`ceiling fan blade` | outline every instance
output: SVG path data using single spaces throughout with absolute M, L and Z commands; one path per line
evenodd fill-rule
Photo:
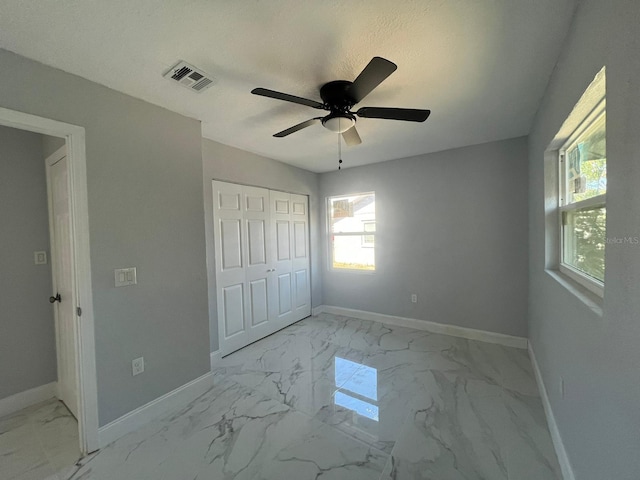
M 263 88 L 256 88 L 251 91 L 252 95 L 253 94 L 267 97 L 286 101 L 303 105 L 319 109 L 324 109 L 324 104 L 308 99 L 275 91 Z
M 349 88 L 347 93 L 355 103 L 359 102 L 365 97 L 383 81 L 397 69 L 397 65 L 381 57 L 374 57 L 355 80 Z
M 310 126 L 318 122 L 322 117 L 317 117 L 298 124 L 291 127 L 287 129 L 277 133 L 272 136 L 280 138 L 287 136 L 300 130 Z
M 424 122 L 429 116 L 431 112 L 430 110 L 411 109 L 401 108 L 364 107 L 355 112 L 359 117 L 385 119 L 418 122 Z
M 354 126 L 342 133 L 343 138 L 347 146 L 354 146 L 358 145 L 362 143 L 362 141 L 356 129 L 355 124 Z

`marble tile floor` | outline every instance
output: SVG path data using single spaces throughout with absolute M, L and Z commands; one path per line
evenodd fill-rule
M 384 480 L 397 479 L 470 480 L 557 480 L 561 477 L 527 351 L 339 316 L 324 314 L 304 320 L 223 359 L 214 371 L 214 387 L 189 405 L 122 438 L 57 476 L 74 480 L 167 480 L 242 479 L 250 480 L 287 479 Z
M 52 399 L 22 410 L 14 414 L 0 418 L 0 480 L 38 480 L 45 479 L 58 480 L 56 472 L 61 471 L 76 463 L 80 456 L 78 429 L 77 422 L 62 402 Z

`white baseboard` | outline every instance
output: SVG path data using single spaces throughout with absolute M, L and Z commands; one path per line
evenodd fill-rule
M 564 480 L 575 480 L 575 477 L 556 422 L 550 403 L 545 385 L 543 381 L 539 367 L 531 344 L 529 342 L 528 351 L 533 367 L 535 376 L 540 393 L 552 440 L 561 469 Z
M 213 386 L 213 376 L 210 372 L 130 412 L 102 427 L 98 429 L 100 448 L 104 447 L 121 437 L 139 428 L 149 422 L 176 409 L 183 407 L 203 394 Z
M 26 391 L 15 394 L 0 400 L 0 417 L 13 414 L 25 408 L 55 397 L 57 390 L 57 382 L 53 382 L 41 386 L 30 389 Z
M 210 363 L 212 371 L 214 369 L 221 358 L 220 350 L 216 350 L 218 351 L 211 352 L 210 355 Z
M 313 316 L 317 316 L 319 314 L 324 312 L 324 305 L 319 305 L 321 306 L 317 306 L 312 309 L 312 314 Z
M 526 349 L 529 341 L 526 338 L 491 332 L 453 325 L 448 325 L 430 321 L 388 315 L 365 311 L 332 306 L 324 305 L 315 308 L 313 312 L 315 316 L 320 313 L 328 313 L 384 323 L 399 326 L 428 331 L 434 333 L 449 335 L 458 337 L 517 348 Z

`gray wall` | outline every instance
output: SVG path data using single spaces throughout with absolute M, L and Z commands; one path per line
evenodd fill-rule
M 201 127 L 199 122 L 122 94 L 86 80 L 0 50 L 0 106 L 86 127 L 86 139 L 91 258 L 95 322 L 99 420 L 102 425 L 204 374 L 209 371 L 209 331 L 207 303 L 202 181 Z M 137 266 L 138 285 L 114 289 L 114 268 Z M 138 356 L 145 356 L 145 373 L 134 378 L 131 374 L 131 361 Z
M 523 137 L 322 174 L 320 180 L 321 197 L 369 191 L 376 191 L 376 272 L 372 274 L 337 271 L 328 269 L 327 246 L 323 247 L 323 296 L 325 304 L 455 325 L 526 337 L 527 291 L 527 140 Z M 412 304 L 409 297 L 413 293 L 418 294 L 418 304 Z M 323 204 L 322 223 L 326 221 L 326 209 Z
M 0 369 L 0 399 L 55 381 L 57 376 L 53 311 L 48 299 L 52 291 L 51 264 L 34 265 L 34 251 L 45 251 L 49 254 L 49 231 L 46 177 L 41 135 L 0 126 Z
M 607 87 L 607 146 L 608 152 L 607 237 L 640 237 L 640 96 L 640 63 L 637 58 L 640 47 L 640 2 L 625 0 L 582 0 L 538 113 L 530 139 L 530 337 L 549 395 L 551 405 L 577 480 L 635 480 L 640 478 L 640 348 L 640 245 L 607 245 L 603 316 L 599 315 L 545 272 L 545 208 L 543 159 L 544 151 L 598 71 L 606 65 Z M 565 399 L 561 399 L 558 388 L 560 376 L 565 380 Z
M 218 350 L 218 334 L 216 293 L 213 234 L 212 180 L 222 180 L 242 184 L 262 187 L 294 193 L 309 195 L 310 209 L 311 288 L 312 307 L 322 304 L 322 290 L 320 264 L 320 253 L 319 218 L 321 203 L 318 193 L 318 175 L 314 173 L 209 140 L 204 139 L 202 148 L 203 156 L 203 172 L 208 275 L 209 289 L 209 303 L 211 338 L 211 351 Z
M 42 147 L 44 158 L 46 158 L 51 155 L 59 149 L 65 144 L 65 139 L 63 138 L 45 135 L 42 135 Z

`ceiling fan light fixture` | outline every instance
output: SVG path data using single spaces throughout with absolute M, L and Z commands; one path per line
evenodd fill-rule
M 336 115 L 330 114 L 322 120 L 323 126 L 329 130 L 336 133 L 342 133 L 352 128 L 355 124 L 355 118 L 346 114 L 342 114 Z

